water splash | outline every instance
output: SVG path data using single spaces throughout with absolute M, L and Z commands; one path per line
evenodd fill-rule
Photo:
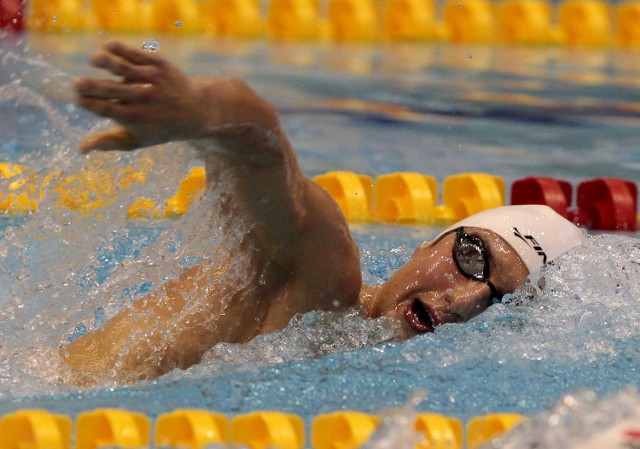
M 126 211 L 137 196 L 150 197 L 158 204 L 173 195 L 177 182 L 194 165 L 202 165 L 195 150 L 183 145 L 169 145 L 131 153 L 96 153 L 84 158 L 75 152 L 75 144 L 83 134 L 112 127 L 108 121 L 95 119 L 63 102 L 52 102 L 51 97 L 59 85 L 57 74 L 20 55 L 2 55 L 4 61 L 11 59 L 16 66 L 26 66 L 25 77 L 0 85 L 0 107 L 19 111 L 18 120 L 32 118 L 40 126 L 34 135 L 27 126 L 16 126 L 17 134 L 15 141 L 18 156 L 12 162 L 30 166 L 28 182 L 38 183 L 48 175 L 54 175 L 39 200 L 37 212 L 20 220 L 16 225 L 4 227 L 0 243 L 0 296 L 3 306 L 0 315 L 0 330 L 5 337 L 0 353 L 0 397 L 58 391 L 70 388 L 58 382 L 65 371 L 57 354 L 58 345 L 98 327 L 120 310 L 169 278 L 174 278 L 194 260 L 199 260 L 212 269 L 228 256 L 229 249 L 247 230 L 236 220 L 236 232 L 222 236 L 226 218 L 219 217 L 220 201 L 225 201 L 228 182 L 223 168 L 218 179 L 201 199 L 202 209 L 195 203 L 183 221 L 133 222 L 126 219 Z M 246 277 L 247 268 L 240 261 L 228 272 L 239 278 Z M 42 77 L 28 76 L 28 70 L 45 73 Z M 191 303 L 193 308 L 202 298 L 195 297 Z M 0 189 L 7 190 L 8 182 L 2 181 Z M 70 89 L 67 75 L 64 84 Z M 35 151 L 24 151 L 32 145 Z
M 629 439 L 625 445 L 620 438 L 617 442 L 615 437 L 623 433 L 625 426 L 637 433 L 640 416 L 640 395 L 636 388 L 627 388 L 600 398 L 591 390 L 579 390 L 560 399 L 554 407 L 519 425 L 507 434 L 494 440 L 485 446 L 486 448 L 515 449 L 532 449 L 541 447 L 551 449 L 572 449 L 598 447 L 622 448 L 635 447 Z M 608 435 L 605 440 L 600 439 L 598 445 L 594 439 Z
M 217 345 L 205 354 L 202 363 L 206 366 L 220 362 L 244 364 L 252 363 L 256 366 L 318 358 L 330 354 L 370 347 L 396 339 L 396 331 L 393 325 L 385 319 L 371 320 L 366 318 L 365 312 L 360 308 L 352 308 L 341 312 L 316 311 L 294 317 L 285 329 L 266 335 L 260 335 L 247 344 L 236 344 L 222 343 Z
M 413 449 L 424 446 L 429 447 L 430 443 L 425 443 L 423 437 L 415 430 L 415 422 L 417 414 L 417 409 L 420 404 L 427 400 L 428 396 L 426 392 L 419 392 L 413 394 L 404 406 L 399 408 L 385 410 L 381 415 L 381 422 L 369 439 L 360 447 L 363 449 Z
M 142 50 L 149 52 L 158 52 L 160 48 L 160 44 L 159 43 L 156 39 L 152 38 L 143 42 L 142 47 L 141 45 Z

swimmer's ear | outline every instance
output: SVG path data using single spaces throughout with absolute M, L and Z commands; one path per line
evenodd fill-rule
M 140 145 L 133 135 L 123 128 L 119 128 L 114 130 L 93 134 L 82 140 L 79 146 L 79 152 L 85 154 L 95 150 L 100 150 L 105 151 L 116 150 L 129 151 L 134 150 L 140 147 Z

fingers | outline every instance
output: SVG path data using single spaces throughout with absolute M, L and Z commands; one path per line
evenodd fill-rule
M 147 105 L 141 104 L 128 104 L 117 101 L 113 101 L 109 99 L 96 98 L 80 96 L 76 99 L 76 103 L 83 108 L 99 116 L 113 119 L 121 123 L 139 123 L 149 117 L 149 113 Z
M 75 85 L 76 91 L 80 96 L 105 99 L 118 100 L 126 102 L 145 102 L 149 100 L 153 93 L 153 85 L 149 83 L 140 84 L 138 83 L 122 83 L 107 79 L 82 78 L 75 81 Z
M 109 71 L 114 74 L 122 77 L 129 81 L 150 81 L 167 63 L 155 54 L 136 49 L 118 42 L 112 41 L 106 44 L 103 50 L 92 57 L 91 62 L 95 67 L 101 68 Z
M 101 151 L 117 150 L 130 151 L 142 147 L 131 133 L 122 128 L 94 134 L 87 137 L 79 144 L 79 151 L 84 154 L 85 154 L 93 150 L 103 150 Z
M 92 65 L 98 68 L 104 69 L 118 76 L 123 77 L 126 81 L 141 82 L 150 82 L 157 73 L 157 68 L 152 65 L 137 65 L 118 56 L 108 52 L 100 52 L 92 57 L 91 61 Z
M 125 60 L 137 65 L 156 65 L 161 64 L 162 59 L 157 56 L 153 53 L 134 48 L 135 47 L 128 46 L 116 41 L 110 41 L 104 46 L 105 50 L 120 57 Z

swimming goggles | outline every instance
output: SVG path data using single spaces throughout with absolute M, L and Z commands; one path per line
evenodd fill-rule
M 482 239 L 477 236 L 466 233 L 463 227 L 456 229 L 456 238 L 453 249 L 453 259 L 459 270 L 465 277 L 485 283 L 491 290 L 491 298 L 493 303 L 501 302 L 503 294 L 499 294 L 492 282 L 488 280 L 489 274 L 489 260 L 486 248 Z

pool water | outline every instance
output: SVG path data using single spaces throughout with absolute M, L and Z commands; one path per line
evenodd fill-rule
M 549 266 L 527 286 L 467 324 L 440 326 L 437 332 L 396 343 L 391 322 L 364 319 L 358 309 L 335 314 L 316 312 L 295 318 L 287 328 L 244 345 L 221 344 L 209 351 L 201 364 L 135 385 L 108 384 L 84 390 L 60 382 L 57 345 L 102 324 L 107 318 L 192 262 L 215 255 L 226 239 L 216 231 L 215 198 L 205 197 L 178 221 L 127 221 L 126 210 L 139 196 L 161 201 L 172 196 L 180 179 L 200 160 L 184 143 L 130 153 L 79 155 L 74 150 L 82 134 L 109 126 L 73 106 L 69 83 L 76 76 L 96 73 L 86 65 L 87 56 L 109 36 L 40 35 L 2 36 L 0 76 L 0 160 L 32 167 L 38 177 L 61 172 L 48 188 L 37 212 L 26 217 L 0 217 L 0 414 L 19 408 L 41 407 L 68 414 L 103 406 L 123 407 L 153 415 L 180 407 L 200 407 L 231 414 L 269 408 L 298 414 L 306 419 L 333 410 L 361 410 L 374 413 L 404 404 L 419 391 L 427 396 L 416 408 L 466 419 L 489 412 L 514 412 L 531 415 L 548 408 L 566 393 L 587 387 L 600 395 L 640 384 L 640 242 L 638 233 L 591 234 L 587 243 Z M 155 36 L 163 53 L 189 72 L 239 76 L 275 104 L 299 157 L 302 170 L 309 176 L 336 169 L 376 175 L 398 171 L 416 171 L 442 178 L 459 172 L 478 171 L 501 175 L 507 184 L 529 175 L 555 176 L 574 183 L 596 177 L 617 177 L 639 182 L 640 53 L 549 48 L 483 47 L 427 44 L 363 45 L 282 44 Z M 364 281 L 379 285 L 410 256 L 415 245 L 440 233 L 438 227 L 352 226 L 361 253 Z M 78 186 L 97 178 L 104 184 L 121 187 L 133 168 L 147 179 L 101 195 L 102 208 L 77 212 L 61 207 L 55 189 L 72 174 Z M 127 41 L 141 44 L 148 36 L 124 36 Z

